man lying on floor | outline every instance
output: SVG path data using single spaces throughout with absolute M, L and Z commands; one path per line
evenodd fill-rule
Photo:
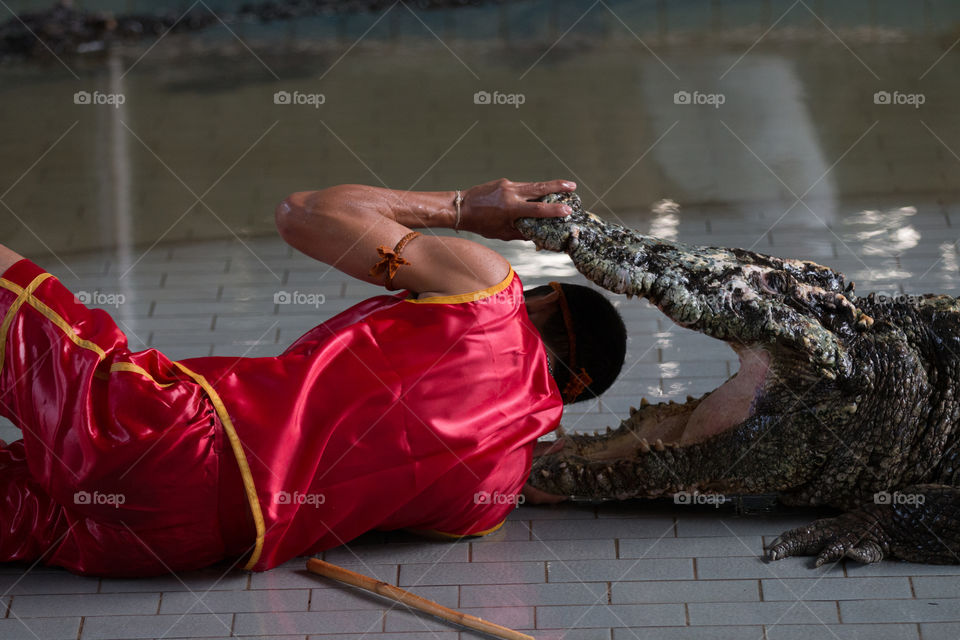
M 173 362 L 154 349 L 131 352 L 124 335 L 105 311 L 88 309 L 49 272 L 0 245 L 0 412 L 22 430 L 23 439 L 0 447 L 0 561 L 41 561 L 83 574 L 137 576 L 195 569 L 226 559 L 252 570 L 267 570 L 292 558 L 338 546 L 371 529 L 410 529 L 455 537 L 482 535 L 499 527 L 523 491 L 537 438 L 558 427 L 563 404 L 595 397 L 611 386 L 624 361 L 626 331 L 617 310 L 593 288 L 555 283 L 525 291 L 510 264 L 495 251 L 464 238 L 420 234 L 409 227 L 451 227 L 505 240 L 519 238 L 512 222 L 519 217 L 568 215 L 567 206 L 532 201 L 548 193 L 575 189 L 571 182 L 517 183 L 499 180 L 461 192 L 405 192 L 354 185 L 291 194 L 276 210 L 279 233 L 293 247 L 356 278 L 403 292 L 366 299 L 307 332 L 276 358 L 202 357 Z M 530 500 L 547 498 L 528 487 Z

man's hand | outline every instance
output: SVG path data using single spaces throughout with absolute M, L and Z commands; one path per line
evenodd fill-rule
M 576 189 L 576 184 L 567 180 L 555 180 L 546 182 L 524 183 L 500 179 L 470 188 L 462 194 L 461 217 L 460 229 L 477 233 L 487 238 L 504 240 L 523 239 L 514 226 L 514 220 L 523 217 L 564 217 L 572 213 L 569 207 L 558 203 L 550 204 L 532 201 L 551 193 L 572 191 Z
M 525 484 L 520 492 L 524 497 L 524 502 L 531 504 L 554 504 L 568 500 L 568 496 L 561 496 L 550 494 L 535 488 L 528 484 Z
M 525 502 L 533 504 L 552 504 L 561 502 L 567 500 L 569 496 L 562 496 L 548 493 L 535 488 L 528 484 L 525 484 L 521 492 L 525 499 Z M 534 449 L 533 456 L 537 457 L 559 451 L 563 449 L 564 443 L 563 437 L 551 442 L 536 442 Z

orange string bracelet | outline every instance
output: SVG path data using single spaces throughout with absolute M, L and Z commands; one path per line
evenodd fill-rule
M 421 234 L 417 231 L 412 231 L 402 237 L 391 252 L 386 245 L 380 245 L 377 249 L 380 259 L 369 271 L 369 276 L 376 276 L 386 272 L 385 287 L 389 290 L 394 290 L 392 281 L 400 265 L 408 265 L 411 263 L 400 256 L 400 254 L 408 242 Z
M 563 395 L 566 402 L 570 403 L 577 398 L 588 385 L 593 381 L 583 366 L 579 372 L 575 372 L 576 368 L 576 342 L 571 313 L 564 292 L 559 282 L 550 282 L 549 284 L 559 295 L 560 306 L 568 336 L 569 348 L 569 366 L 574 373 L 563 389 Z

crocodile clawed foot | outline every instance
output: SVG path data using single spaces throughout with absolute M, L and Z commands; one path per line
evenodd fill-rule
M 816 555 L 815 567 L 819 567 L 826 563 L 848 558 L 864 564 L 874 563 L 883 559 L 884 555 L 879 536 L 878 523 L 861 512 L 853 512 L 836 517 L 818 520 L 807 526 L 793 529 L 782 534 L 766 547 L 765 561 L 773 561 L 794 556 L 803 556 Z

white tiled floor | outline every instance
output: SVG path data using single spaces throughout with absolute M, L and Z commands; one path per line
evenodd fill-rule
M 733 507 L 696 508 L 657 503 L 631 502 L 518 507 L 502 530 L 482 540 L 445 543 L 418 540 L 406 534 L 372 534 L 324 554 L 325 558 L 456 608 L 532 633 L 536 638 L 764 638 L 955 638 L 960 630 L 960 567 L 885 563 L 864 567 L 843 563 L 814 570 L 806 558 L 766 564 L 759 559 L 763 543 L 784 530 L 813 520 L 818 511 L 750 508 L 742 515 Z M 214 568 L 186 575 L 136 580 L 83 579 L 53 568 L 0 567 L 0 594 L 8 606 L 0 623 L 0 638 L 135 638 L 228 637 L 399 639 L 478 637 L 305 573 L 303 558 L 271 571 L 254 575 Z M 139 340 L 176 358 L 208 354 L 275 355 L 306 329 L 379 289 L 352 281 L 291 251 L 273 236 L 238 243 L 229 241 L 163 245 L 145 254 L 126 278 L 115 254 L 72 255 L 62 265 L 54 258 L 36 259 L 75 291 L 129 294 L 122 306 L 106 307 Z M 675 326 L 644 302 L 613 298 L 631 329 L 630 353 L 623 375 L 602 401 L 572 408 L 563 420 L 568 429 L 591 430 L 614 424 L 643 393 L 655 401 L 706 392 L 737 369 L 729 348 Z M 860 202 L 839 203 L 836 233 L 776 234 L 772 245 L 757 247 L 774 254 L 807 257 L 806 247 L 826 242 L 832 255 L 821 262 L 874 277 L 857 285 L 862 294 L 873 287 L 918 292 L 929 289 L 952 292 L 960 273 L 941 247 L 956 241 L 951 215 L 940 204 L 911 201 L 918 211 L 901 227 L 916 230 L 915 245 L 899 253 L 864 254 L 864 245 L 885 234 L 885 216 L 851 227 L 846 223 L 862 218 Z M 680 240 L 705 245 L 737 237 L 747 246 L 760 228 L 746 217 L 738 223 L 706 208 L 681 212 Z M 491 243 L 512 261 L 528 286 L 544 281 L 526 243 Z M 302 309 L 274 304 L 274 293 L 281 290 L 326 294 L 323 305 Z M 888 262 L 909 276 L 884 279 Z M 0 434 L 8 440 L 19 436 L 8 423 Z M 639 215 L 633 223 L 642 229 L 655 220 Z M 876 201 L 874 208 L 887 213 L 896 208 Z M 781 251 L 779 236 L 790 244 Z

